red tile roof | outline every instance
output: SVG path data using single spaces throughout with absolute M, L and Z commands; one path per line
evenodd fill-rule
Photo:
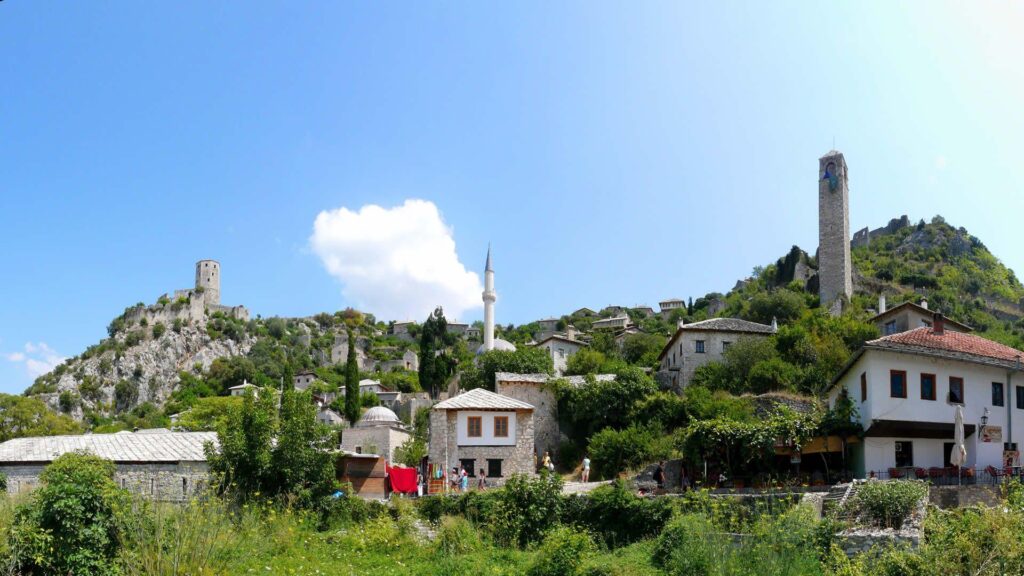
M 931 327 L 922 327 L 916 329 L 883 337 L 866 343 L 865 347 L 912 351 L 925 351 L 921 349 L 951 354 L 977 356 L 1010 362 L 1014 362 L 1019 358 L 1024 359 L 1024 352 L 979 336 L 944 329 L 943 334 L 936 334 Z

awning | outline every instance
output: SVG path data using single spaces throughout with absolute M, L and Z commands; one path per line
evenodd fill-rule
M 874 420 L 865 432 L 864 437 L 892 437 L 938 439 L 947 439 L 952 440 L 954 436 L 954 422 L 931 422 L 884 420 Z M 964 424 L 965 438 L 974 434 L 976 426 L 972 424 Z

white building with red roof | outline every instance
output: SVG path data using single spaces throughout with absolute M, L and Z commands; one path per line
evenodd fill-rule
M 829 403 L 833 407 L 843 393 L 851 399 L 865 432 L 863 442 L 852 445 L 853 471 L 859 477 L 895 475 L 909 477 L 941 473 L 930 469 L 949 468 L 953 441 L 955 408 L 963 406 L 968 466 L 980 474 L 990 466 L 1001 471 L 1007 456 L 1012 457 L 1024 439 L 1024 375 L 1021 365 L 1023 351 L 974 335 L 946 329 L 943 315 L 935 313 L 931 325 L 886 336 L 866 343 L 851 359 L 834 380 L 829 390 Z

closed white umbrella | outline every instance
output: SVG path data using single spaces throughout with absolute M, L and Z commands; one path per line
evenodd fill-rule
M 960 484 L 960 470 L 962 466 L 966 461 L 967 455 L 964 440 L 964 419 L 962 406 L 957 405 L 955 412 L 954 429 L 954 446 L 950 458 L 950 463 L 958 469 L 958 484 Z

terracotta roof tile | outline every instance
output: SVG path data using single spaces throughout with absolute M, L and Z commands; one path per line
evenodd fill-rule
M 866 343 L 865 347 L 888 349 L 912 352 L 917 351 L 930 351 L 958 356 L 965 355 L 993 359 L 1008 362 L 1014 362 L 1019 358 L 1024 357 L 1024 352 L 988 339 L 971 334 L 946 330 L 941 334 L 936 334 L 931 327 L 923 327 L 883 337 Z

